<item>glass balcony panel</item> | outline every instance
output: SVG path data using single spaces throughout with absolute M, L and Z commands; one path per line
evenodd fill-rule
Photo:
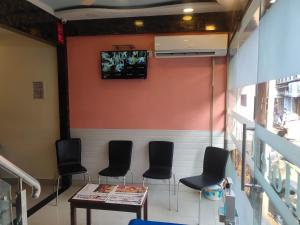
M 12 225 L 12 205 L 11 190 L 11 186 L 7 183 L 4 181 L 0 179 L 0 224 L 3 225 Z
M 292 215 L 298 220 L 300 220 L 300 200 L 297 195 L 300 195 L 300 168 L 294 165 L 290 162 L 282 155 L 270 146 L 266 144 L 259 140 L 260 152 L 260 162 L 258 167 L 260 171 L 264 176 L 265 180 L 266 180 L 289 209 Z M 266 206 L 263 210 L 268 211 L 268 213 L 265 213 L 266 221 L 270 221 L 277 222 L 274 224 L 285 224 L 272 205 L 267 198 L 262 201 L 267 201 Z

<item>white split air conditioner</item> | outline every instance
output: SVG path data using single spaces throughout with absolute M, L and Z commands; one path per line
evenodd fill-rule
M 228 34 L 204 34 L 202 35 L 186 35 L 164 36 L 155 36 L 155 56 L 161 58 L 166 57 L 164 58 L 171 57 L 209 57 L 224 56 L 227 54 L 227 50 Z

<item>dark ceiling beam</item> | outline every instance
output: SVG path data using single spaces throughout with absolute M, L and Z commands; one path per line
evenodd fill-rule
M 24 0 L 0 0 L 0 26 L 25 34 L 33 38 L 47 42 L 56 45 L 56 41 L 57 37 L 56 32 L 56 26 L 59 19 L 36 6 L 29 2 Z
M 223 12 L 208 13 L 194 14 L 192 21 L 183 21 L 182 19 L 183 15 L 154 16 L 145 17 L 129 18 L 103 19 L 68 21 L 65 25 L 65 34 L 68 36 L 103 35 L 112 34 L 132 34 L 155 33 L 167 33 L 190 32 L 209 32 L 205 29 L 206 25 L 215 25 L 217 30 L 211 32 L 229 32 L 231 28 L 230 22 L 231 14 Z M 139 27 L 135 26 L 135 20 L 143 20 L 143 26 Z
M 87 5 L 76 5 L 60 8 L 56 9 L 55 12 L 68 11 L 68 10 L 81 9 L 115 9 L 119 10 L 132 9 L 138 9 L 151 8 L 158 7 L 175 5 L 189 3 L 217 3 L 216 0 L 176 0 L 174 1 L 170 1 L 158 3 L 153 3 L 143 4 L 128 6 L 117 6 L 101 5 L 97 4 Z
M 233 11 L 231 13 L 230 24 L 231 28 L 231 32 L 229 34 L 229 47 L 231 43 L 233 38 L 238 31 L 241 24 L 241 22 L 247 11 L 251 4 L 253 0 L 245 0 L 246 3 L 245 3 L 244 7 L 239 10 Z

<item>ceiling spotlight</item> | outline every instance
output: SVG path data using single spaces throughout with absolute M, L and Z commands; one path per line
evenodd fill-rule
M 213 24 L 209 24 L 205 26 L 205 30 L 208 31 L 212 31 L 216 30 L 216 26 Z
M 81 0 L 80 3 L 81 1 L 81 5 L 86 5 L 87 6 L 91 5 L 95 3 L 95 0 Z
M 278 0 L 270 0 L 270 3 L 273 4 Z
M 182 10 L 184 11 L 182 12 L 187 13 L 191 13 L 195 10 L 192 8 L 186 8 Z
M 182 20 L 187 21 L 191 21 L 192 20 L 192 16 L 191 15 L 187 15 L 185 16 L 184 17 L 183 15 Z
M 143 27 L 144 26 L 144 22 L 141 20 L 135 20 L 134 23 L 136 27 Z

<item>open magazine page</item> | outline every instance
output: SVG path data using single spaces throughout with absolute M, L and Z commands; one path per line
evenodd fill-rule
M 120 204 L 135 205 L 141 205 L 144 201 L 147 191 L 147 187 L 140 186 L 134 185 L 118 185 L 118 186 L 114 192 L 110 194 L 107 200 L 105 201 L 108 203 Z
M 84 200 L 99 201 L 105 202 L 107 199 L 110 192 L 114 191 L 114 188 L 115 190 L 117 186 L 115 185 L 108 185 L 102 184 L 104 185 L 91 184 L 87 184 L 84 188 L 77 193 L 73 198 L 74 199 Z
M 135 185 L 118 185 L 116 191 L 116 192 L 125 193 L 144 193 L 146 192 L 148 188 L 143 186 Z
M 144 198 L 144 194 L 140 193 L 139 194 L 131 193 L 120 193 L 114 192 L 116 193 L 111 194 L 105 202 L 108 203 L 120 204 L 131 205 L 141 205 L 143 202 Z
M 119 185 L 113 185 L 103 184 L 99 184 L 101 185 L 96 185 L 97 187 L 98 188 L 94 189 L 94 192 L 101 193 L 110 193 L 114 191 L 118 186 Z
M 96 201 L 115 204 L 136 205 L 142 205 L 146 196 L 147 191 L 147 187 L 140 186 L 136 185 L 111 185 L 103 184 L 99 185 L 95 184 L 88 184 L 74 196 L 73 199 L 83 200 Z

